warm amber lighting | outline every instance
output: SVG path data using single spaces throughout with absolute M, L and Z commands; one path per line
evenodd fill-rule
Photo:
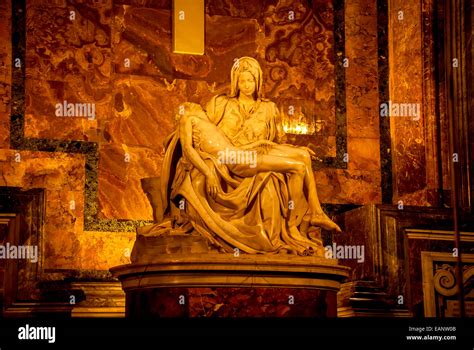
M 204 0 L 173 0 L 173 52 L 176 53 L 200 55 L 204 55 L 205 38 L 204 40 L 205 30 L 205 13 Z
M 307 118 L 302 115 L 299 117 L 295 118 L 292 116 L 287 115 L 283 122 L 283 129 L 285 133 L 292 134 L 313 135 L 322 128 L 316 128 L 316 124 L 313 120 L 311 123 L 307 121 Z
M 280 104 L 279 109 L 281 112 L 282 124 L 284 132 L 288 134 L 307 135 L 314 135 L 322 129 L 324 122 L 323 120 L 315 120 L 314 106 L 310 102 L 300 99 L 294 99 L 292 100 L 288 100 Z
M 283 128 L 285 132 L 285 133 L 296 134 L 308 134 L 308 126 L 305 124 L 299 123 L 301 124 L 291 125 L 284 125 Z

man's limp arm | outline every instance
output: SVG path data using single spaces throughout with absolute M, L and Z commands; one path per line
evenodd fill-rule
M 212 175 L 210 170 L 193 146 L 192 141 L 193 126 L 190 118 L 182 117 L 180 120 L 179 130 L 181 143 L 182 145 L 184 154 L 194 167 L 196 167 L 206 178 Z

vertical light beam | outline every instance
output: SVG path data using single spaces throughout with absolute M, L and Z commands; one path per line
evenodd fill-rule
M 203 55 L 205 42 L 204 38 L 205 32 L 205 17 L 204 0 L 173 0 L 173 52 L 176 53 L 186 54 Z

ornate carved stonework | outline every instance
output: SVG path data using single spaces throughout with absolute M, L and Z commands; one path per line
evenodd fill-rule
M 457 283 L 455 267 L 456 263 L 456 257 L 451 253 L 421 252 L 423 275 L 424 315 L 427 317 L 459 317 L 459 300 L 457 296 L 459 292 L 459 287 Z M 463 273 L 464 295 L 466 316 L 470 317 L 474 317 L 474 254 L 463 254 L 462 258 L 463 264 Z

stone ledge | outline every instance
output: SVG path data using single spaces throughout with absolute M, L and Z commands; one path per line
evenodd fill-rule
M 349 276 L 349 268 L 338 265 L 336 260 L 314 257 L 301 257 L 293 255 L 241 255 L 210 253 L 209 254 L 185 255 L 157 254 L 151 263 L 140 263 L 118 266 L 111 269 L 112 274 L 119 279 L 126 294 L 126 316 L 132 318 L 182 317 L 337 317 L 337 294 L 342 282 Z M 289 300 L 296 300 L 293 305 Z

